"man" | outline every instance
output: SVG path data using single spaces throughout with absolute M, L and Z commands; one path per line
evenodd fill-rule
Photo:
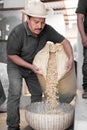
M 8 60 L 7 67 L 9 82 L 9 90 L 7 108 L 7 120 L 8 130 L 20 130 L 20 120 L 19 107 L 22 85 L 22 78 L 24 78 L 31 94 L 31 102 L 35 102 L 42 101 L 42 90 L 36 76 L 36 73 L 38 73 L 39 68 L 38 68 L 32 64 L 32 62 L 36 53 L 44 47 L 47 41 L 52 41 L 55 43 L 59 43 L 64 42 L 62 43 L 67 54 L 69 58 L 69 60 L 67 64 L 67 72 L 71 70 L 73 65 L 73 56 L 72 49 L 68 40 L 66 39 L 52 28 L 52 27 L 46 24 L 45 23 L 45 19 L 48 15 L 49 13 L 42 2 L 31 2 L 29 5 L 29 9 L 23 12 L 27 15 L 27 21 L 21 24 L 14 28 L 9 36 L 7 46 L 7 50 Z
M 84 93 L 82 95 L 83 98 L 87 98 L 87 0 L 79 0 L 77 10 L 76 8 L 77 18 L 77 23 L 79 31 L 81 35 L 83 47 L 83 55 L 84 57 L 82 70 L 83 74 L 83 87 Z

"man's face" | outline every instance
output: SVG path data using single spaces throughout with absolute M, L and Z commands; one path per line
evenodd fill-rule
M 43 29 L 45 25 L 45 18 L 41 18 L 33 17 L 29 17 L 28 20 L 28 25 L 32 33 L 36 36 L 40 34 L 40 33 Z

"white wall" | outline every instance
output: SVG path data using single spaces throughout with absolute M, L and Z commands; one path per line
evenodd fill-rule
M 4 0 L 4 8 L 11 8 L 24 7 L 25 5 L 25 0 Z
M 51 15 L 46 19 L 46 23 L 47 23 L 53 27 L 54 27 L 54 29 L 58 31 L 60 33 L 65 36 L 65 26 L 64 17 L 62 13 L 58 14 Z

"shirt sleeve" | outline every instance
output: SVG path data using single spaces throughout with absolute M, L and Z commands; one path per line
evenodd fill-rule
M 48 39 L 47 37 L 48 41 L 49 41 L 49 40 L 54 42 L 55 43 L 60 43 L 66 38 L 58 32 L 52 27 L 49 25 L 47 25 L 48 30 L 47 28 L 48 31 L 47 34 Z
M 20 55 L 20 46 L 21 48 L 20 42 L 18 38 L 18 35 L 16 35 L 15 31 L 12 31 L 12 32 L 9 36 L 7 43 L 7 54 L 10 55 Z
M 79 13 L 86 14 L 87 10 L 87 0 L 79 0 L 78 3 L 76 10 L 76 13 Z

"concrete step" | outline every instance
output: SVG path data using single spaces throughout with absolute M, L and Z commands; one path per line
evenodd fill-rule
M 75 113 L 74 126 L 74 130 L 87 130 L 87 99 L 83 99 L 82 96 L 83 90 L 82 89 L 78 89 L 77 91 L 76 104 L 75 109 Z

